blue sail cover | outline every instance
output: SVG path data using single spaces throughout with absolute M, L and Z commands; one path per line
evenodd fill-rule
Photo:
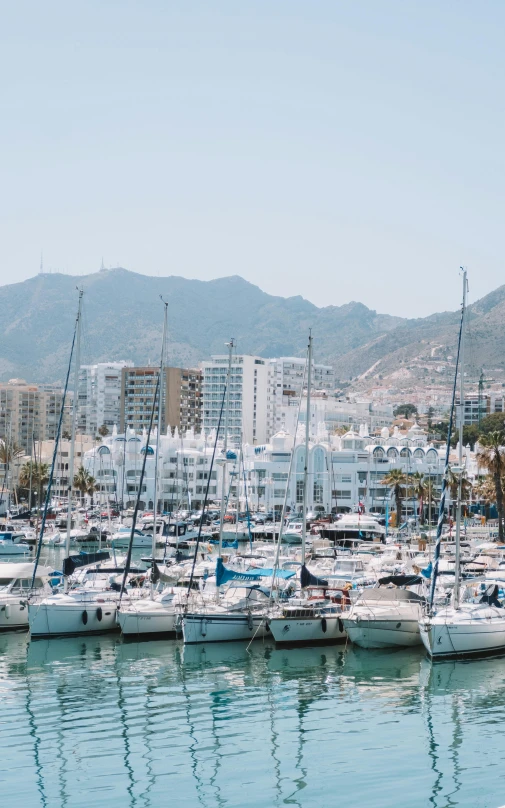
M 219 586 L 230 581 L 254 581 L 263 578 L 271 577 L 274 573 L 273 569 L 267 569 L 261 568 L 240 572 L 226 568 L 223 563 L 222 559 L 218 558 L 216 562 L 216 585 Z M 295 570 L 283 570 L 277 569 L 275 573 L 276 578 L 289 579 L 295 575 Z

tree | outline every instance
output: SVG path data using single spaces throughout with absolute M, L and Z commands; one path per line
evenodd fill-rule
M 417 408 L 414 404 L 405 403 L 400 405 L 395 409 L 393 413 L 395 417 L 402 416 L 409 420 L 411 415 L 416 415 L 416 417 L 418 413 Z
M 427 414 L 427 426 L 429 431 L 431 431 L 432 430 L 433 422 L 434 409 L 431 405 L 428 409 Z
M 0 439 L 0 464 L 8 465 L 15 459 L 21 457 L 24 453 L 22 448 L 18 446 L 15 442 L 8 439 Z
M 73 488 L 80 492 L 81 504 L 82 504 L 85 493 L 91 494 L 95 489 L 96 484 L 95 480 L 89 472 L 81 465 L 80 467 L 74 476 L 73 481 Z
M 88 478 L 88 486 L 86 492 L 91 498 L 91 507 L 93 507 L 94 501 L 94 494 L 99 488 L 99 487 L 94 477 L 90 474 Z
M 420 472 L 416 472 L 410 477 L 411 489 L 412 493 L 416 496 L 418 503 L 418 513 L 424 523 L 424 503 L 427 491 L 428 491 L 428 484 L 424 474 Z
M 498 514 L 498 530 L 500 542 L 503 542 L 504 536 L 504 503 L 502 481 L 505 471 L 505 451 L 503 447 L 505 443 L 505 431 L 493 431 L 488 434 L 483 434 L 479 436 L 479 449 L 477 453 L 477 461 L 479 465 L 486 469 L 492 475 L 495 487 L 496 503 Z
M 71 434 L 68 430 L 64 430 L 62 434 L 63 441 L 64 440 L 71 440 Z
M 494 413 L 484 417 L 479 424 L 479 432 L 482 434 L 489 434 L 493 432 L 503 432 L 505 429 L 505 413 Z
M 382 479 L 382 483 L 392 489 L 395 500 L 395 504 L 397 517 L 397 527 L 400 526 L 401 519 L 402 501 L 405 489 L 405 475 L 402 470 L 398 468 L 395 468 L 390 470 L 386 476 Z
M 453 509 L 453 516 L 456 517 L 456 509 L 459 486 L 460 475 L 461 477 L 461 496 L 462 502 L 468 499 L 472 488 L 470 481 L 467 476 L 466 469 L 461 472 L 455 472 L 451 467 L 448 471 L 446 478 L 447 486 L 450 492 L 451 498 L 451 502 Z
M 496 493 L 494 481 L 488 474 L 486 477 L 479 482 L 475 487 L 474 490 L 476 497 L 484 503 L 484 514 L 487 519 L 489 515 L 489 506 L 496 501 Z M 503 489 L 503 481 L 502 483 L 502 491 Z
M 102 424 L 98 430 L 98 434 L 102 437 L 104 437 L 108 435 L 109 434 L 109 430 L 107 426 L 104 424 Z
M 42 499 L 43 491 L 49 480 L 49 468 L 48 464 L 34 461 L 29 461 L 21 467 L 19 475 L 19 488 L 23 489 L 29 494 L 31 480 L 32 500 L 29 504 L 30 509 L 33 505 L 33 500 L 35 496 L 35 492 L 38 492 L 38 501 L 39 507 L 42 503 Z

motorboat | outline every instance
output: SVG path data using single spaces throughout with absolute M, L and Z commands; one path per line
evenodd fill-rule
M 51 593 L 49 578 L 52 571 L 49 567 L 38 566 L 33 588 L 32 583 L 34 563 L 5 563 L 0 563 L 0 631 L 28 629 L 28 618 L 27 597 L 35 590 L 38 595 Z
M 333 525 L 323 526 L 320 530 L 321 537 L 332 539 L 335 543 L 345 547 L 351 542 L 355 540 L 384 543 L 386 538 L 385 530 L 385 526 L 380 524 L 379 519 L 369 514 L 351 513 L 344 514 Z
M 326 597 L 313 595 L 308 592 L 305 597 L 298 597 L 292 598 L 276 612 L 269 617 L 268 625 L 274 640 L 278 644 L 293 645 L 317 645 L 328 644 L 343 641 L 346 637 L 345 629 L 341 619 L 342 606 Z
M 113 534 L 111 541 L 111 546 L 116 549 L 119 548 L 121 549 L 128 548 L 131 536 L 131 528 L 127 527 L 123 527 Z M 140 530 L 136 528 L 134 531 L 133 540 L 133 548 L 152 547 L 152 536 L 144 533 Z
M 18 556 L 29 556 L 32 551 L 32 547 L 21 540 L 22 537 L 11 532 L 2 532 L 0 535 L 0 556 L 5 556 L 9 557 Z
M 380 580 L 382 584 L 377 587 L 365 588 L 347 612 L 342 615 L 341 620 L 350 640 L 363 648 L 377 648 L 404 647 L 420 645 L 422 641 L 419 629 L 419 621 L 422 615 L 426 597 L 406 586 L 420 585 L 422 579 L 417 576 L 390 576 Z

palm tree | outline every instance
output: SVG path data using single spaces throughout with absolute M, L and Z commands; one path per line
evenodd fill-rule
M 477 498 L 484 503 L 484 514 L 487 520 L 489 514 L 489 505 L 494 502 L 496 498 L 496 494 L 494 482 L 488 475 L 477 484 L 474 489 Z M 503 488 L 503 480 L 502 482 L 502 490 Z
M 108 425 L 102 424 L 98 430 L 98 434 L 102 437 L 104 437 L 108 435 L 109 434 L 109 430 L 107 426 Z
M 461 475 L 461 495 L 462 501 L 468 500 L 472 486 L 465 469 L 461 473 L 457 472 L 450 468 L 448 471 L 446 478 L 447 486 L 449 489 L 451 497 L 451 504 L 454 508 L 454 512 L 453 516 L 455 516 L 455 512 L 459 488 L 459 481 Z
M 88 484 L 86 492 L 91 498 L 91 506 L 92 508 L 94 503 L 93 501 L 94 493 L 100 488 L 96 481 L 94 477 L 90 474 L 88 474 Z
M 40 506 L 42 502 L 43 489 L 47 484 L 49 480 L 49 465 L 46 463 L 40 463 L 36 461 L 28 461 L 21 467 L 19 475 L 19 487 L 29 492 L 31 483 L 32 493 L 32 499 L 35 492 L 38 492 L 39 497 L 38 501 Z M 33 507 L 33 502 L 29 502 L 29 507 Z
M 5 438 L 0 440 L 0 463 L 7 465 L 13 460 L 23 455 L 24 453 L 23 449 L 17 445 L 14 441 Z
M 90 493 L 88 489 L 91 487 L 91 480 L 95 485 L 95 480 L 87 470 L 81 465 L 77 472 L 74 476 L 73 481 L 73 488 L 80 492 L 81 504 L 82 504 L 85 493 Z
M 392 489 L 395 500 L 397 527 L 400 527 L 401 519 L 402 500 L 405 489 L 405 474 L 400 468 L 395 468 L 390 470 L 386 476 L 382 479 L 382 483 Z
M 479 436 L 479 448 L 477 454 L 477 461 L 479 465 L 486 469 L 492 476 L 495 488 L 496 502 L 498 514 L 498 531 L 500 543 L 504 538 L 504 501 L 502 483 L 502 479 L 505 473 L 505 451 L 503 447 L 505 443 L 505 432 L 501 431 L 493 431 L 493 432 Z
M 424 502 L 426 494 L 428 490 L 428 484 L 424 474 L 420 472 L 416 472 L 411 475 L 411 490 L 418 500 L 418 512 L 421 518 L 423 524 L 424 522 Z

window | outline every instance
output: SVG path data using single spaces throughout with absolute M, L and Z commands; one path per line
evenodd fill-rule
M 299 503 L 303 503 L 304 484 L 303 480 L 298 480 L 296 483 L 296 502 Z

